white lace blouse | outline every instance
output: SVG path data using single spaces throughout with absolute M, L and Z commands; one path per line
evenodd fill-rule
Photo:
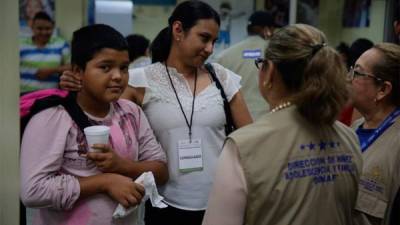
M 165 65 L 161 63 L 156 63 L 143 68 L 133 69 L 129 71 L 129 85 L 133 87 L 145 87 L 145 93 L 143 103 L 143 109 L 157 138 L 166 152 L 168 160 L 168 166 L 170 177 L 168 183 L 160 187 L 160 193 L 164 196 L 167 203 L 174 207 L 186 210 L 202 210 L 206 209 L 208 196 L 215 173 L 217 159 L 220 155 L 225 137 L 225 133 L 224 126 L 226 122 L 223 106 L 223 101 L 219 90 L 213 82 L 196 96 L 194 108 L 192 131 L 192 139 L 201 139 L 201 144 L 203 159 L 203 170 L 185 173 L 179 171 L 178 148 L 178 140 L 188 139 L 188 128 L 172 87 L 166 71 Z M 189 85 L 182 75 L 174 68 L 168 67 L 169 72 L 186 116 L 190 119 L 193 95 Z M 229 102 L 240 89 L 240 76 L 225 68 L 218 64 L 212 64 L 217 76 L 223 87 Z

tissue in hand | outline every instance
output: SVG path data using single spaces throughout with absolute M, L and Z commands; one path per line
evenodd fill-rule
M 151 203 L 153 207 L 162 208 L 166 208 L 167 206 L 166 204 L 162 202 L 163 198 L 163 197 L 158 194 L 157 188 L 155 182 L 154 177 L 152 172 L 145 172 L 137 178 L 137 179 L 133 182 L 138 183 L 143 185 L 145 190 L 145 194 L 142 199 L 141 203 L 138 207 L 144 207 L 144 204 L 147 199 L 150 199 Z M 123 218 L 137 209 L 137 206 L 131 207 L 127 209 L 120 204 L 119 204 L 113 214 L 113 218 Z M 137 220 L 140 221 L 140 218 Z

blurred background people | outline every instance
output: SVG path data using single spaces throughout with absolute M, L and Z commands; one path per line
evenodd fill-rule
M 399 44 L 400 44 L 400 6 L 398 6 L 398 9 L 396 14 L 395 15 L 395 21 L 393 22 L 395 38 L 396 38 L 396 43 Z
M 340 55 L 343 62 L 346 66 L 347 69 L 349 69 L 351 65 L 350 62 L 350 47 L 344 42 L 340 42 L 336 49 Z
M 347 125 L 347 126 L 351 126 L 352 122 L 353 115 L 354 109 L 350 100 L 348 100 L 347 103 L 339 115 L 338 120 Z M 340 55 L 342 62 L 346 65 L 346 69 L 349 70 L 351 66 L 350 63 L 350 47 L 344 42 L 340 42 L 336 49 Z
M 249 17 L 247 29 L 248 37 L 244 40 L 226 49 L 215 57 L 216 62 L 231 70 L 241 76 L 242 91 L 245 100 L 253 119 L 256 119 L 267 112 L 269 107 L 265 102 L 258 90 L 258 70 L 254 66 L 254 60 L 263 56 L 264 55 L 264 51 L 268 43 L 268 39 L 272 34 L 276 27 L 272 15 L 264 11 L 256 11 Z
M 142 67 L 151 64 L 151 59 L 149 56 L 149 48 L 150 42 L 147 38 L 142 35 L 138 34 L 127 35 L 126 39 L 128 43 L 130 60 L 131 60 L 131 64 L 129 65 L 129 69 Z
M 368 39 L 366 38 L 358 38 L 351 44 L 350 49 L 350 53 L 349 62 L 350 66 L 354 66 L 355 63 L 358 58 L 366 51 L 373 47 L 374 43 Z
M 395 196 L 400 186 L 400 83 L 400 46 L 394 44 L 384 43 L 380 43 L 363 53 L 349 73 L 349 77 L 351 81 L 351 98 L 355 108 L 361 113 L 362 118 L 356 121 L 353 126 L 356 130 L 360 142 L 364 164 L 359 186 L 359 193 L 356 208 L 360 213 L 358 224 L 389 224 L 389 220 Z
M 222 49 L 229 47 L 231 42 L 231 32 L 232 20 L 241 16 L 245 15 L 245 13 L 243 12 L 233 12 L 233 10 L 230 2 L 222 2 L 220 5 L 220 18 L 221 22 L 220 26 L 219 37 L 217 41 L 218 44 L 222 46 Z
M 32 25 L 33 37 L 21 38 L 20 43 L 20 74 L 21 86 L 20 88 L 22 93 L 42 89 L 53 88 L 58 87 L 59 76 L 65 69 L 69 68 L 69 59 L 70 51 L 68 43 L 60 37 L 52 35 L 54 28 L 54 23 L 50 16 L 44 12 L 38 12 L 33 19 Z
M 356 135 L 350 128 L 335 120 L 347 98 L 346 77 L 346 70 L 339 55 L 333 48 L 326 46 L 327 40 L 322 32 L 310 26 L 298 24 L 285 27 L 275 33 L 270 40 L 263 59 L 258 59 L 256 63 L 259 69 L 259 90 L 273 110 L 253 123 L 232 133 L 228 138 L 222 151 L 203 224 L 208 225 L 222 224 L 237 225 L 247 224 L 256 225 L 296 225 L 313 224 L 336 225 L 351 225 L 357 193 L 357 186 L 362 166 L 361 155 Z

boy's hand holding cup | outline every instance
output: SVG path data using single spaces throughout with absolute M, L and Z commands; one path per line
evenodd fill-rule
M 84 131 L 89 148 L 89 152 L 98 152 L 100 151 L 91 147 L 95 144 L 108 144 L 109 142 L 109 137 L 110 129 L 108 126 L 100 125 L 96 125 L 96 126 L 85 127 Z

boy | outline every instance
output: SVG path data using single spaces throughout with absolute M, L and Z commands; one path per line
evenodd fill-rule
M 33 219 L 33 224 L 134 224 L 134 218 L 130 216 L 116 220 L 112 219 L 112 214 L 118 203 L 128 207 L 139 204 L 143 195 L 144 189 L 132 181 L 142 173 L 148 171 L 152 171 L 157 182 L 163 184 L 168 178 L 165 154 L 156 140 L 145 116 L 138 106 L 126 100 L 118 100 L 127 85 L 129 59 L 127 42 L 120 33 L 107 25 L 99 24 L 85 27 L 74 32 L 71 51 L 71 61 L 74 74 L 82 78 L 82 89 L 77 94 L 77 103 L 88 116 L 91 123 L 105 125 L 110 127 L 110 145 L 97 144 L 93 146 L 98 152 L 87 152 L 88 147 L 83 133 L 72 120 L 62 106 L 57 106 L 43 111 L 32 117 L 25 130 L 21 146 L 21 198 L 26 206 L 40 208 Z M 80 154 L 82 149 L 78 146 L 83 146 L 84 154 Z

